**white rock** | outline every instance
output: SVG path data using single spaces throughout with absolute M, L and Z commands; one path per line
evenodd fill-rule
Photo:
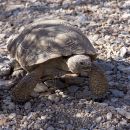
M 34 89 L 35 92 L 44 92 L 48 90 L 48 87 L 43 83 L 38 83 Z
M 130 18 L 130 13 L 124 13 L 121 18 L 123 19 L 127 19 Z
M 9 4 L 7 8 L 8 11 L 13 10 L 15 10 L 19 8 L 24 8 L 24 5 L 20 4 L 22 5 L 18 4 L 20 5 L 16 4 Z
M 56 94 L 52 94 L 48 96 L 48 99 L 52 100 L 50 101 L 58 102 L 60 100 L 58 96 Z
M 121 108 L 116 108 L 117 112 L 128 119 L 130 119 L 130 112 L 128 112 Z
M 101 122 L 102 118 L 103 117 L 97 117 L 96 120 L 97 123 Z
M 126 47 L 122 47 L 120 50 L 119 57 L 123 58 L 125 55 L 127 51 Z
M 11 119 L 15 118 L 16 114 L 17 113 L 12 113 L 7 117 L 10 119 Z
M 93 41 L 97 41 L 99 37 L 99 35 L 95 35 L 92 37 Z
M 9 75 L 11 70 L 11 66 L 10 66 L 7 64 L 0 64 L 0 76 Z
M 123 2 L 125 3 L 122 5 L 125 9 L 126 8 L 130 6 L 130 1 L 128 0 L 127 0 Z
M 6 35 L 7 34 L 0 34 L 0 39 L 4 38 Z
M 120 121 L 121 126 L 122 125 L 127 125 L 127 120 L 123 119 Z
M 112 116 L 112 113 L 110 112 L 108 113 L 107 114 L 107 120 L 111 120 Z
M 48 117 L 44 115 L 45 116 L 41 116 L 41 119 L 44 120 Z

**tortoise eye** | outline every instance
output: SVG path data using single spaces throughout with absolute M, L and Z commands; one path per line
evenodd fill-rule
M 84 62 L 80 62 L 81 65 L 84 65 Z

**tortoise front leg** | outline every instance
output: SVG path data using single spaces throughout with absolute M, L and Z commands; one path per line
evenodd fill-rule
M 106 94 L 108 90 L 108 83 L 105 75 L 103 71 L 96 63 L 92 63 L 92 68 L 89 74 L 89 80 L 90 90 L 92 94 L 92 98 L 94 99 L 98 99 L 103 98 Z
M 75 85 L 73 84 L 78 85 L 83 85 L 85 83 L 86 77 L 82 77 L 77 74 L 73 74 L 71 73 L 69 74 L 65 74 L 65 75 L 61 77 L 61 80 L 65 82 L 66 84 L 71 85 Z
M 40 79 L 43 75 L 43 68 L 42 66 L 40 67 L 36 67 L 38 68 L 34 70 L 28 74 L 24 77 L 20 81 L 12 90 L 12 94 L 14 101 L 19 102 L 24 102 L 28 100 L 29 98 L 30 100 L 30 96 L 34 89 L 36 85 L 39 81 Z

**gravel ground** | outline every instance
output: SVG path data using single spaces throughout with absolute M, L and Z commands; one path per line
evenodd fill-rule
M 130 69 L 129 65 L 130 45 L 130 1 L 128 0 L 55 0 L 55 2 L 52 0 L 17 0 L 0 0 L 0 91 L 0 129 L 3 130 L 130 130 Z M 10 77 L 8 76 L 10 72 L 10 65 L 9 55 L 6 49 L 6 46 L 12 35 L 16 35 L 20 33 L 28 23 L 30 23 L 37 18 L 49 18 L 56 18 L 54 17 L 65 19 L 81 29 L 82 31 L 90 40 L 99 53 L 97 62 L 99 63 L 104 70 L 109 83 L 109 88 L 108 97 L 101 102 L 97 102 L 86 99 L 84 95 L 85 91 L 80 90 L 82 86 L 74 85 L 70 86 L 67 90 L 59 90 L 57 89 L 53 92 L 44 92 L 46 88 L 41 85 L 37 88 L 37 92 L 34 92 L 32 99 L 24 104 L 16 104 L 11 101 L 10 90 L 12 86 Z

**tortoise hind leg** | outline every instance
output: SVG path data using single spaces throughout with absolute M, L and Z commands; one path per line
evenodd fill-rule
M 11 62 L 11 64 L 10 64 L 13 71 L 11 75 L 11 77 L 15 80 L 13 81 L 17 82 L 23 78 L 21 77 L 24 77 L 25 76 L 27 72 L 23 69 L 17 61 L 13 59 Z
M 99 99 L 103 98 L 106 94 L 108 90 L 108 83 L 105 75 L 103 71 L 96 63 L 92 63 L 92 68 L 89 75 L 89 80 L 90 90 L 92 94 L 93 95 L 91 95 L 93 99 Z

